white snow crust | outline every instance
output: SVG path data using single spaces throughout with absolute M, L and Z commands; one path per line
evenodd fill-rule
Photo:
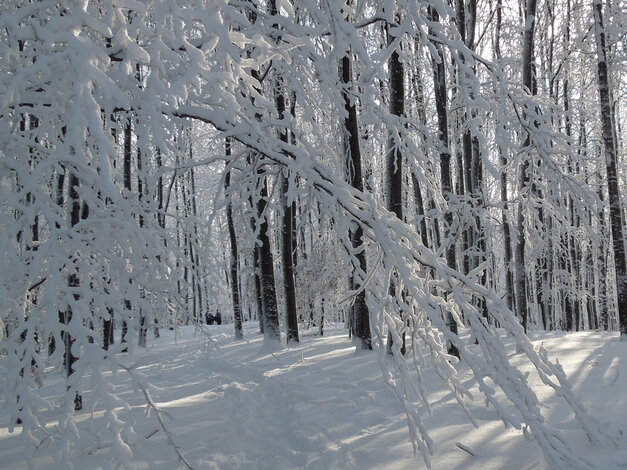
M 407 419 L 401 404 L 383 379 L 377 351 L 356 353 L 342 326 L 329 327 L 324 338 L 304 330 L 299 345 L 274 351 L 264 349 L 257 323 L 244 323 L 246 341 L 234 341 L 232 325 L 208 326 L 201 331 L 191 325 L 176 331 L 162 330 L 161 338 L 150 338 L 148 347 L 121 361 L 150 385 L 150 396 L 162 415 L 171 440 L 194 469 L 320 469 L 426 469 L 421 456 L 414 456 L 407 432 Z M 608 432 L 619 436 L 618 447 L 591 446 L 566 405 L 550 388 L 544 387 L 523 356 L 515 354 L 515 343 L 500 331 L 512 364 L 528 375 L 529 384 L 547 410 L 546 421 L 580 457 L 599 470 L 626 469 L 627 440 L 620 430 L 627 425 L 627 342 L 619 341 L 617 333 L 583 332 L 579 333 L 539 332 L 530 334 L 534 347 L 544 346 L 558 360 L 590 415 L 607 426 Z M 486 408 L 470 371 L 462 362 L 458 365 L 459 379 L 475 398 L 467 403 L 479 426 L 475 429 L 427 360 L 421 375 L 432 412 L 422 417 L 436 448 L 431 460 L 432 469 L 462 470 L 549 469 L 535 440 L 513 427 L 506 427 L 492 408 Z M 120 419 L 132 423 L 135 433 L 149 439 L 138 439 L 126 465 L 135 468 L 175 469 L 184 467 L 155 418 L 154 410 L 146 417 L 146 400 L 142 390 L 133 388 L 129 375 L 121 369 L 115 378 L 103 367 L 102 374 L 131 408 L 115 410 Z M 111 442 L 99 437 L 104 420 L 102 406 L 77 412 L 76 420 L 79 436 L 71 462 L 76 469 L 108 468 Z M 53 446 L 47 446 L 45 438 L 37 450 L 23 448 L 19 425 L 9 434 L 6 412 L 0 418 L 0 468 L 15 469 L 56 469 Z M 58 371 L 48 370 L 42 395 L 53 401 L 63 395 L 64 379 Z M 88 376 L 82 380 L 84 403 L 90 403 L 97 382 Z M 470 349 L 475 348 L 467 331 L 460 334 Z M 503 400 L 505 412 L 516 416 L 515 407 Z M 53 416 L 49 426 L 56 426 Z

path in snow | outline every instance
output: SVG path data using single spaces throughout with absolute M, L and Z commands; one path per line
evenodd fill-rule
M 129 359 L 156 389 L 151 393 L 158 405 L 172 417 L 166 423 L 182 453 L 195 469 L 282 470 L 302 469 L 315 470 L 405 470 L 426 468 L 420 457 L 414 459 L 403 411 L 389 388 L 383 382 L 376 351 L 356 355 L 342 328 L 330 328 L 326 337 L 303 336 L 300 344 L 271 354 L 264 352 L 255 324 L 245 324 L 247 341 L 233 342 L 232 325 L 207 327 L 219 348 L 203 346 L 202 334 L 189 327 L 176 332 L 166 331 L 144 351 Z M 424 371 L 424 379 L 434 412 L 424 420 L 438 449 L 432 461 L 434 470 L 547 470 L 534 440 L 524 438 L 519 430 L 504 427 L 491 409 L 486 409 L 462 363 L 459 373 L 476 398 L 469 404 L 480 426 L 473 429 L 447 390 L 443 389 L 431 367 Z M 627 428 L 627 342 L 618 342 L 615 333 L 534 333 L 535 344 L 543 343 L 561 362 L 590 412 L 614 429 Z M 562 406 L 552 406 L 559 400 L 540 387 L 537 392 L 547 406 L 546 415 L 578 454 L 594 462 L 598 470 L 627 469 L 627 438 L 621 436 L 618 449 L 592 448 Z M 90 413 L 90 379 L 83 380 L 85 410 L 79 416 L 80 439 L 76 443 L 74 467 L 83 470 L 102 468 L 107 460 L 107 442 L 97 450 L 88 430 L 98 431 L 102 412 Z M 26 453 L 16 434 L 9 434 L 5 422 L 0 420 L 0 468 L 25 469 L 28 456 L 35 468 L 56 469 L 52 456 L 54 450 L 44 446 L 37 452 Z M 154 418 L 146 418 L 142 395 L 133 388 L 125 372 L 112 379 L 120 396 L 132 405 L 131 411 L 119 410 L 120 417 L 134 421 L 137 434 L 150 435 L 156 428 Z M 154 468 L 167 470 L 183 468 L 160 431 L 142 445 Z M 51 370 L 42 394 L 53 398 L 58 393 L 63 381 Z M 132 468 L 149 468 L 138 459 L 132 463 Z M 540 385 L 532 374 L 529 380 L 534 388 Z M 512 364 L 521 359 L 511 352 Z

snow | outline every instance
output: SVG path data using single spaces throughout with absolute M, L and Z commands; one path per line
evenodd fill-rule
M 257 323 L 244 323 L 245 341 L 234 341 L 233 325 L 184 327 L 176 331 L 162 330 L 161 338 L 149 338 L 149 347 L 121 360 L 122 365 L 151 385 L 146 390 L 163 418 L 172 441 L 194 469 L 425 469 L 422 459 L 413 455 L 404 408 L 383 379 L 377 351 L 356 353 L 342 326 L 326 327 L 326 336 L 320 337 L 307 330 L 301 332 L 300 344 L 274 351 L 265 350 Z M 545 418 L 575 452 L 599 470 L 627 469 L 627 439 L 618 430 L 627 426 L 627 342 L 619 341 L 617 333 L 586 332 L 582 333 L 538 332 L 530 334 L 535 348 L 545 347 L 553 359 L 558 358 L 578 397 L 593 417 L 606 425 L 609 432 L 619 436 L 617 448 L 590 445 L 565 402 L 543 384 L 523 355 L 516 355 L 514 341 L 500 331 L 510 362 L 528 375 L 528 382 L 542 403 Z M 492 408 L 486 408 L 473 376 L 463 361 L 458 366 L 460 381 L 475 397 L 467 403 L 479 426 L 475 429 L 430 364 L 422 369 L 423 386 L 433 413 L 421 417 L 435 444 L 435 454 L 431 457 L 432 469 L 549 469 L 536 442 L 522 431 L 505 426 Z M 72 444 L 72 463 L 76 469 L 107 468 L 112 440 L 96 439 L 105 421 L 102 405 L 91 411 L 95 385 L 103 378 L 130 407 L 114 409 L 120 420 L 132 423 L 136 437 L 129 468 L 184 468 L 166 434 L 159 428 L 154 410 L 146 417 L 146 397 L 123 368 L 114 376 L 103 368 L 102 378 L 86 376 L 82 381 L 84 410 L 77 413 L 75 422 L 80 436 Z M 8 414 L 0 415 L 0 468 L 18 468 L 57 469 L 53 454 L 59 449 L 43 441 L 37 450 L 27 450 L 19 437 L 19 424 L 11 434 L 7 426 Z M 55 402 L 63 396 L 64 379 L 58 371 L 47 370 L 42 396 Z M 471 351 L 476 347 L 463 329 L 460 335 Z M 514 406 L 501 399 L 506 414 L 517 415 Z M 51 415 L 49 430 L 57 424 Z

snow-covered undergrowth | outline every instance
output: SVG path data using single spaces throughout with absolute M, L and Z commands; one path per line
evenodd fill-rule
M 209 326 L 212 341 L 191 326 L 175 332 L 165 330 L 160 338 L 150 340 L 148 348 L 125 362 L 137 374 L 142 374 L 152 386 L 148 393 L 160 411 L 172 441 L 194 469 L 424 469 L 423 459 L 414 456 L 408 436 L 405 411 L 388 386 L 384 383 L 376 351 L 357 354 L 342 328 L 329 328 L 324 338 L 304 333 L 300 345 L 270 353 L 264 351 L 256 323 L 245 324 L 246 341 L 234 342 L 231 325 Z M 531 373 L 528 381 L 545 407 L 545 418 L 575 452 L 599 470 L 627 469 L 627 440 L 618 429 L 627 428 L 627 344 L 611 333 L 537 333 L 531 335 L 535 346 L 544 345 L 553 358 L 558 358 L 577 394 L 593 417 L 607 424 L 609 433 L 619 435 L 618 448 L 590 445 L 565 405 Z M 522 431 L 505 427 L 493 409 L 486 408 L 471 374 L 462 362 L 459 366 L 459 379 L 474 395 L 467 405 L 479 424 L 475 429 L 430 365 L 422 373 L 425 388 L 433 413 L 422 418 L 437 448 L 431 460 L 433 469 L 549 469 L 536 442 Z M 116 378 L 103 371 L 105 377 L 115 388 L 116 394 L 131 404 L 130 410 L 116 410 L 122 421 L 134 423 L 136 445 L 130 467 L 171 469 L 184 467 L 152 411 L 147 418 L 144 390 L 134 389 L 128 374 L 121 369 Z M 100 438 L 104 412 L 90 409 L 95 384 L 87 376 L 82 383 L 85 408 L 77 417 L 78 433 L 71 460 L 76 469 L 93 469 L 106 467 L 112 442 Z M 37 450 L 25 450 L 19 439 L 20 425 L 10 434 L 7 425 L 8 415 L 0 415 L 0 468 L 22 469 L 30 463 L 34 468 L 53 469 L 55 448 L 43 441 Z M 63 395 L 64 379 L 54 371 L 48 371 L 42 395 L 54 401 Z M 514 344 L 502 333 L 512 364 L 518 365 Z M 513 405 L 504 405 L 507 413 L 516 414 Z M 520 361 L 522 373 L 529 363 Z M 461 337 L 470 342 L 469 334 Z

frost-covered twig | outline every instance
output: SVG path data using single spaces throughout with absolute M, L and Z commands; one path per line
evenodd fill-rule
M 153 410 L 158 423 L 159 429 L 161 429 L 165 435 L 169 444 L 175 451 L 179 459 L 189 470 L 193 470 L 193 468 L 181 452 L 179 446 L 174 441 L 171 433 L 166 426 L 162 415 L 167 415 L 167 413 L 160 409 L 153 400 L 147 387 L 144 381 L 135 370 L 133 366 L 124 366 L 123 364 L 119 364 L 120 367 L 126 371 L 133 380 L 133 381 L 141 390 L 145 398 L 147 406 L 147 413 Z
M 491 314 L 507 332 L 515 338 L 517 344 L 542 377 L 545 384 L 553 388 L 569 403 L 588 435 L 597 438 L 605 434 L 587 415 L 575 399 L 566 382 L 555 383 L 544 378 L 558 373 L 553 364 L 538 355 L 513 314 L 506 306 L 498 294 L 479 284 L 473 279 L 447 266 L 445 260 L 420 243 L 413 228 L 376 204 L 371 198 L 349 186 L 305 151 L 258 132 L 252 127 L 237 125 L 198 107 L 184 106 L 177 109 L 167 108 L 168 113 L 202 120 L 235 134 L 234 139 L 282 165 L 295 165 L 301 177 L 309 182 L 329 208 L 335 208 L 338 219 L 347 215 L 364 229 L 364 235 L 381 248 L 387 269 L 396 269 L 403 287 L 408 291 L 412 301 L 424 314 L 416 315 L 412 308 L 398 304 L 388 304 L 394 311 L 379 317 L 379 336 L 386 324 L 399 345 L 401 329 L 405 329 L 404 322 L 397 323 L 394 318 L 413 319 L 413 328 L 419 330 L 432 329 L 434 333 L 420 337 L 428 340 L 436 370 L 460 405 L 470 414 L 464 404 L 465 391 L 459 384 L 450 357 L 444 351 L 441 335 L 458 347 L 462 357 L 471 368 L 486 399 L 505 422 L 520 429 L 521 421 L 508 415 L 484 378 L 489 377 L 502 389 L 509 401 L 513 403 L 531 430 L 549 463 L 556 469 L 590 468 L 589 464 L 580 459 L 561 440 L 556 432 L 549 427 L 541 413 L 538 399 L 527 383 L 526 377 L 510 364 L 502 342 L 490 331 L 479 313 L 470 301 L 474 296 L 486 300 Z M 391 385 L 406 411 L 410 425 L 410 436 L 415 447 L 427 461 L 432 446 L 415 407 L 410 376 L 400 352 L 395 351 L 397 373 L 392 373 L 385 361 L 381 361 L 387 383 Z M 442 309 L 451 309 L 461 323 L 457 310 L 464 315 L 480 345 L 483 358 L 471 352 L 458 336 L 451 333 L 442 318 Z M 440 292 L 451 292 L 451 298 L 445 298 L 431 292 L 434 286 Z M 387 297 L 387 290 L 379 296 Z M 426 280 L 431 275 L 435 281 Z

